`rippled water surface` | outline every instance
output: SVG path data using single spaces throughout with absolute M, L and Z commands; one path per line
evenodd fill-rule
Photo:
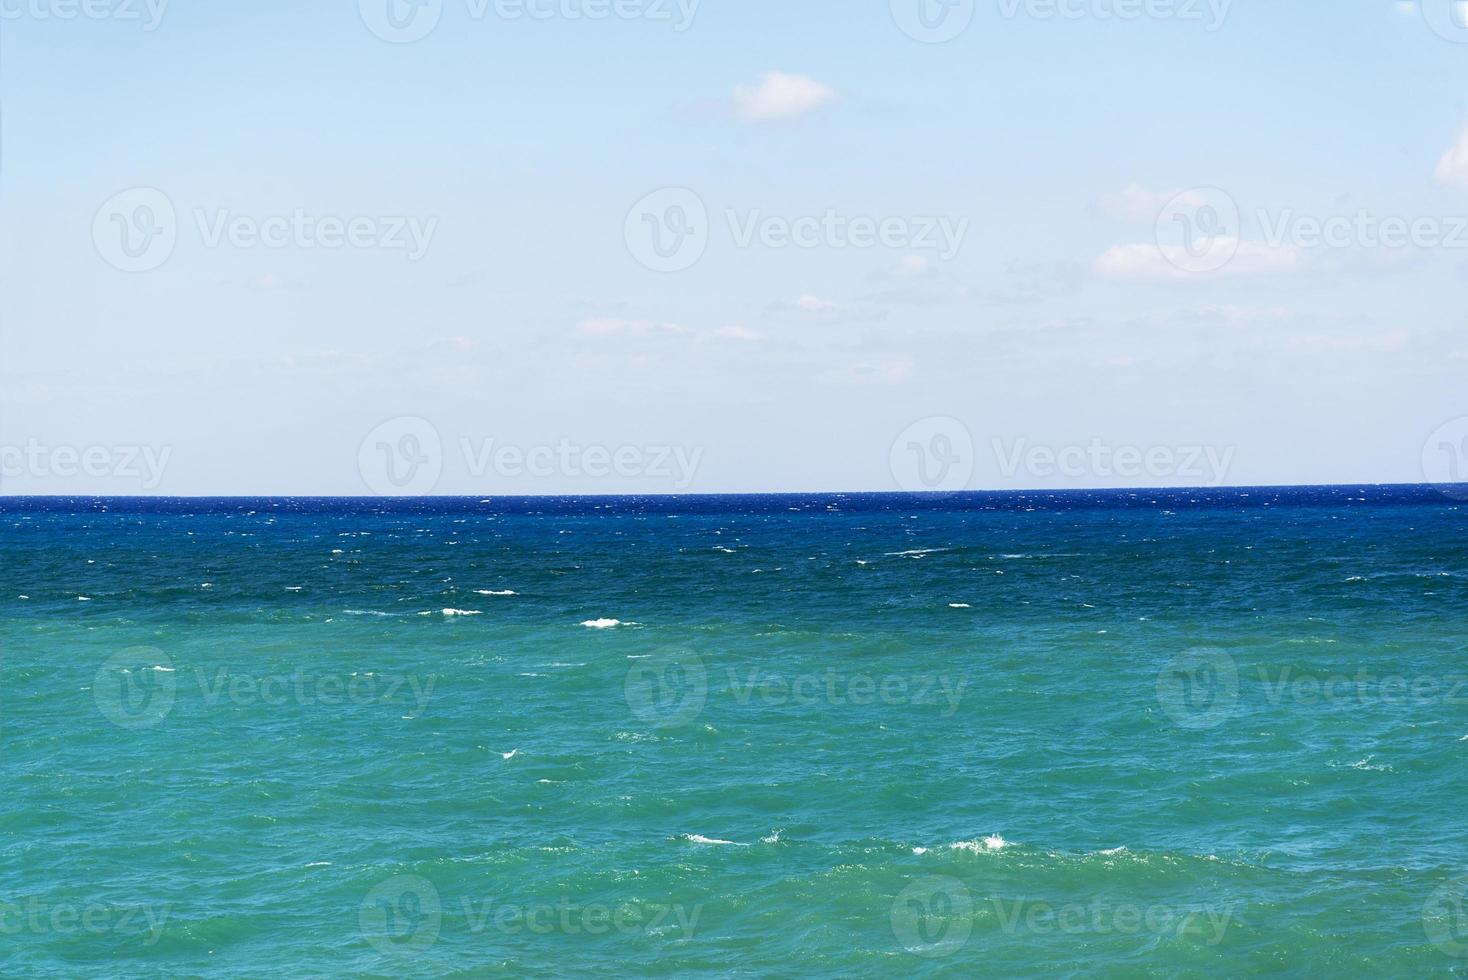
M 0 772 L 0 972 L 7 976 L 1197 976 L 1456 976 L 1468 970 L 1468 507 L 1421 488 L 1114 494 L 437 501 L 0 500 Z

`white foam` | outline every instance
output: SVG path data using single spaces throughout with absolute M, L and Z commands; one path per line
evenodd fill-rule
M 333 862 L 327 861 L 320 861 L 316 862 L 312 862 L 304 866 L 307 868 L 322 867 L 331 866 Z
M 516 757 L 520 753 L 518 748 L 507 753 L 500 753 L 504 760 L 508 761 Z
M 516 592 L 509 590 L 498 591 L 490 590 L 475 590 L 475 594 L 483 596 L 502 597 L 506 597 L 517 596 Z
M 950 603 L 948 608 L 957 609 L 967 609 L 972 608 L 970 604 L 966 603 Z
M 87 602 L 94 601 L 90 597 L 84 596 L 76 596 L 77 601 Z
M 886 557 L 899 557 L 920 558 L 930 554 L 945 552 L 951 549 L 946 548 L 927 548 L 925 549 L 915 549 L 911 550 L 885 554 Z
M 711 838 L 696 834 L 685 834 L 682 839 L 692 843 L 707 845 L 748 846 L 747 845 L 727 840 Z
M 483 615 L 481 611 L 462 610 L 446 608 L 442 610 L 442 615 L 446 617 L 475 616 Z
M 922 855 L 928 853 L 929 848 L 923 847 L 913 847 L 911 852 L 915 855 Z
M 760 839 L 762 843 L 771 844 L 778 843 L 781 838 L 781 831 L 777 830 L 768 835 Z
M 602 619 L 590 620 L 580 623 L 584 627 L 594 629 L 608 629 L 630 624 L 624 624 L 621 620 L 604 618 Z
M 987 851 L 998 851 L 1012 845 L 998 835 L 991 835 L 980 841 L 961 841 L 949 845 L 950 849 L 966 851 L 972 853 L 979 853 Z
M 1098 853 L 1104 856 L 1113 856 L 1122 853 L 1127 852 L 1127 847 L 1123 846 L 1102 850 Z
M 175 668 L 169 667 L 165 667 L 160 665 L 156 665 L 150 668 L 150 669 L 156 672 L 167 673 L 171 673 L 176 672 Z

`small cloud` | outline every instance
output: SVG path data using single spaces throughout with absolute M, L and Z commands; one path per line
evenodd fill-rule
M 598 317 L 581 320 L 576 326 L 576 333 L 584 337 L 646 336 L 656 333 L 688 333 L 686 329 L 676 324 L 616 317 Z
M 1132 184 L 1118 192 L 1103 196 L 1097 204 L 1100 211 L 1108 217 L 1129 225 L 1144 226 L 1154 225 L 1165 208 L 1170 204 L 1194 210 L 1206 204 L 1205 199 L 1200 193 L 1175 191 L 1152 192 L 1137 184 Z
M 1435 172 L 1436 179 L 1443 184 L 1468 190 L 1468 129 L 1465 129 L 1456 145 L 1445 153 L 1438 163 Z
M 295 290 L 303 288 L 304 284 L 297 281 L 285 280 L 271 271 L 254 277 L 246 282 L 246 288 L 254 291 L 265 292 L 283 290 Z
M 763 73 L 757 85 L 738 85 L 733 92 L 733 108 L 739 119 L 748 122 L 768 122 L 794 119 L 832 103 L 838 97 L 835 90 L 806 76 L 774 71 Z
M 884 319 L 886 313 L 872 308 L 847 305 L 821 299 L 813 295 L 805 295 L 792 302 L 778 302 L 769 304 L 764 312 L 771 318 L 799 322 L 837 323 L 842 322 L 860 322 Z
M 445 353 L 450 354 L 456 354 L 471 353 L 479 348 L 479 342 L 471 338 L 459 336 L 432 339 L 426 346 L 426 351 L 431 354 Z
M 764 339 L 763 334 L 741 326 L 731 326 L 716 329 L 712 332 L 712 336 L 718 339 L 732 340 L 742 342 L 754 342 Z
M 1189 271 L 1200 266 L 1200 257 L 1189 252 L 1185 246 L 1144 243 L 1113 246 L 1095 261 L 1094 272 L 1102 278 L 1117 281 L 1163 281 L 1184 282 L 1248 276 L 1265 276 L 1297 271 L 1302 264 L 1299 249 L 1294 246 L 1272 246 L 1259 242 L 1241 241 L 1235 238 L 1221 236 L 1210 240 L 1208 248 L 1217 258 L 1217 268 Z
M 908 381 L 914 373 L 914 364 L 912 360 L 904 358 L 891 358 L 887 359 L 855 362 L 823 373 L 819 376 L 824 382 L 848 385 L 895 385 Z
M 884 284 L 889 287 L 867 298 L 874 302 L 892 304 L 926 305 L 962 301 L 970 298 L 971 292 L 968 287 L 950 277 L 930 257 L 917 255 L 904 256 L 895 266 L 873 272 L 869 277 L 871 281 Z
M 1085 270 L 1082 264 L 1070 261 L 1031 263 L 1011 261 L 1005 266 L 1011 281 L 1002 289 L 986 291 L 982 296 L 985 302 L 997 306 L 1020 305 L 1073 296 L 1080 292 L 1085 279 Z

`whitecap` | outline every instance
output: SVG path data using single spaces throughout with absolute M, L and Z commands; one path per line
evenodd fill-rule
M 589 620 L 581 623 L 583 627 L 595 629 L 608 629 L 631 624 L 624 624 L 621 620 L 604 618 L 602 619 Z
M 509 590 L 498 591 L 490 590 L 475 590 L 475 594 L 483 596 L 504 597 L 517 596 L 516 592 Z
M 920 847 L 913 847 L 911 850 L 914 855 L 922 855 L 928 853 L 928 848 L 918 846 Z
M 950 603 L 948 608 L 957 609 L 967 609 L 972 608 L 970 604 L 966 603 Z
M 500 753 L 505 762 L 511 760 L 517 756 L 520 750 L 518 748 L 507 753 Z
M 89 597 L 80 595 L 76 597 L 77 601 L 87 602 L 94 601 Z
M 980 841 L 961 841 L 949 845 L 950 849 L 966 851 L 972 853 L 979 853 L 987 851 L 998 851 L 1012 845 L 998 835 L 991 835 Z
M 442 610 L 442 615 L 446 617 L 475 616 L 482 615 L 481 611 L 462 610 L 446 608 Z
M 332 862 L 328 861 L 319 861 L 310 863 L 304 866 L 308 868 L 332 866 Z
M 727 840 L 711 838 L 696 834 L 684 834 L 683 839 L 691 843 L 709 845 L 748 846 L 747 845 Z
M 175 668 L 156 665 L 150 668 L 150 669 L 156 672 L 167 673 L 171 673 L 176 672 Z

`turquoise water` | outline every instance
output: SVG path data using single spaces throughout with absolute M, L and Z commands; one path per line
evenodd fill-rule
M 511 976 L 1468 976 L 1468 655 L 1468 509 L 1425 489 L 1147 494 L 519 501 L 0 501 L 0 727 L 5 793 L 0 802 L 0 973 L 8 977 Z

